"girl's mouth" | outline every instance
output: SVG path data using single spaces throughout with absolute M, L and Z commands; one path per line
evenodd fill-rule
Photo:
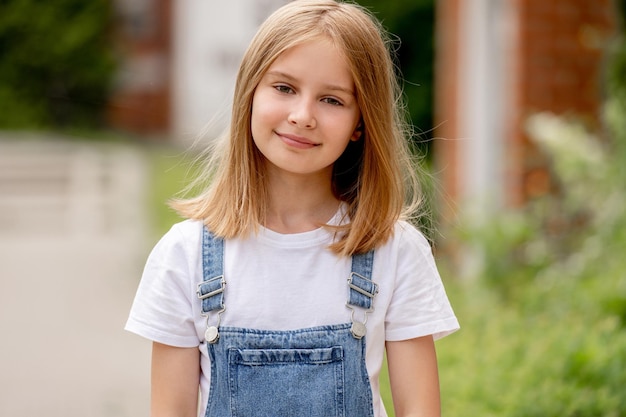
M 275 132 L 283 142 L 290 146 L 302 149 L 306 149 L 318 146 L 320 145 L 304 137 L 297 135 L 285 133 L 281 133 Z

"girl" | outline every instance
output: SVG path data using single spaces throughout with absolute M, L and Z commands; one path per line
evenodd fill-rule
M 148 260 L 126 328 L 153 341 L 152 364 L 152 416 L 196 416 L 200 386 L 199 416 L 387 416 L 379 392 L 379 372 L 386 351 L 396 416 L 436 416 L 440 415 L 438 374 L 433 340 L 455 331 L 458 327 L 424 236 L 401 218 L 414 210 L 419 197 L 399 114 L 399 89 L 380 25 L 362 7 L 330 0 L 294 1 L 275 12 L 260 28 L 244 56 L 237 78 L 230 130 L 214 153 L 205 177 L 210 183 L 199 197 L 172 203 L 186 220 L 174 226 L 155 247 Z

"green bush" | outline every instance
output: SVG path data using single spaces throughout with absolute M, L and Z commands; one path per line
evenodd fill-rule
M 31 0 L 6 0 L 0 6 L 0 93 L 0 128 L 35 128 L 81 126 L 97 126 L 107 96 L 109 83 L 114 66 L 108 38 L 111 2 L 104 0 L 85 1 L 73 0 L 56 0 L 52 2 L 39 2 Z
M 619 416 L 626 414 L 626 399 L 623 394 L 626 378 L 626 334 L 618 316 L 605 311 L 601 301 L 607 294 L 625 290 L 616 286 L 615 277 L 606 280 L 602 276 L 594 281 L 578 283 L 565 276 L 550 287 L 538 288 L 530 284 L 515 302 L 505 302 L 494 292 L 474 282 L 470 283 L 449 285 L 450 295 L 463 327 L 459 334 L 438 342 L 444 415 L 568 417 Z
M 626 381 L 626 249 L 626 191 L 621 173 L 623 161 L 621 148 L 625 145 L 624 137 L 614 136 L 610 143 L 603 142 L 574 121 L 547 114 L 539 114 L 529 118 L 529 133 L 548 157 L 560 192 L 530 202 L 525 208 L 506 213 L 486 226 L 465 236 L 467 242 L 482 249 L 484 263 L 478 279 L 454 286 L 451 294 L 464 328 L 461 337 L 441 344 L 442 380 L 445 407 L 448 415 L 589 417 L 626 415 L 626 397 L 623 392 Z
M 407 104 L 407 108 L 411 121 L 417 132 L 425 132 L 425 137 L 416 138 L 417 144 L 423 153 L 427 153 L 431 142 L 427 139 L 428 133 L 434 128 L 433 113 L 434 90 L 435 24 L 435 0 L 358 0 L 358 3 L 370 9 L 381 22 L 385 28 L 394 35 L 393 46 L 397 53 L 397 63 L 402 76 L 403 88 Z

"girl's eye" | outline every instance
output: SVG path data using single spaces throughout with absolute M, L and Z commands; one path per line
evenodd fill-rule
M 327 97 L 321 100 L 324 102 L 333 105 L 338 106 L 342 106 L 343 104 L 338 100 L 334 98 L 330 97 Z
M 292 88 L 288 86 L 284 85 L 275 85 L 274 88 L 279 92 L 288 94 L 293 92 Z

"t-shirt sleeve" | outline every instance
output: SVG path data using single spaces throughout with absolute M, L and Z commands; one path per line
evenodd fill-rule
M 459 329 L 459 324 L 451 306 L 435 263 L 429 243 L 419 231 L 407 223 L 403 223 L 395 232 L 399 234 L 397 266 L 395 286 L 391 302 L 388 308 L 385 320 L 386 340 L 391 341 L 406 340 L 432 334 L 435 340 L 443 337 Z
M 153 249 L 147 260 L 125 329 L 153 341 L 177 347 L 192 347 L 200 345 L 194 324 L 192 301 L 192 294 L 193 278 L 189 267 L 191 255 L 186 245 L 188 239 L 184 239 L 179 226 L 175 225 L 170 231 L 166 233 Z

